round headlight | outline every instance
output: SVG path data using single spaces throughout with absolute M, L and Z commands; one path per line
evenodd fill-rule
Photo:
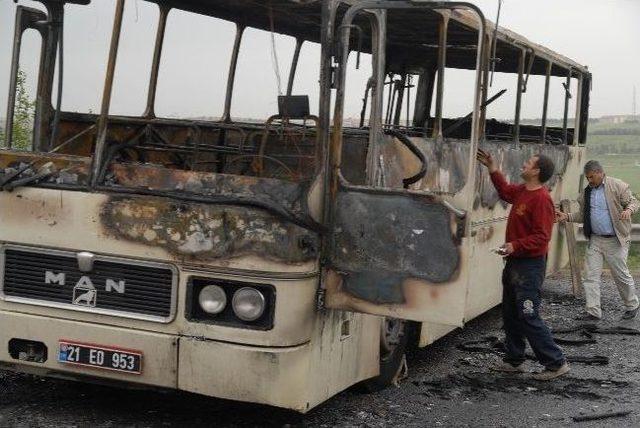
M 260 318 L 263 314 L 265 310 L 266 302 L 264 295 L 261 292 L 254 288 L 248 287 L 243 287 L 235 292 L 232 301 L 232 308 L 237 317 L 244 321 L 254 321 Z
M 209 314 L 218 314 L 223 311 L 227 303 L 227 298 L 223 289 L 216 285 L 206 285 L 200 292 L 198 297 L 199 305 L 203 311 Z

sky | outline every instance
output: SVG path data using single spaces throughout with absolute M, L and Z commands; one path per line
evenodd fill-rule
M 589 67 L 594 76 L 592 89 L 590 117 L 631 113 L 633 86 L 640 88 L 640 24 L 640 0 L 504 0 L 499 24 Z M 172 10 L 167 28 L 159 81 L 156 109 L 158 116 L 187 117 L 214 117 L 222 114 L 229 59 L 235 32 L 235 24 Z M 98 0 L 87 6 L 66 5 L 66 13 L 63 109 L 68 111 L 95 112 L 99 110 L 115 4 L 115 0 Z M 293 39 L 281 35 L 272 40 L 269 33 L 248 29 L 243 39 L 231 116 L 238 118 L 264 118 L 277 112 L 277 94 L 284 92 L 294 45 Z M 112 100 L 112 113 L 138 115 L 144 110 L 149 73 L 158 15 L 157 7 L 142 0 L 127 0 Z M 5 117 L 15 8 L 14 0 L 0 0 L 0 117 Z M 310 95 L 312 112 L 317 111 L 319 47 L 308 43 L 302 51 L 294 93 Z M 472 100 L 470 74 L 451 72 L 445 80 L 445 115 L 455 117 L 467 114 Z M 25 33 L 21 55 L 21 67 L 27 74 L 28 92 L 34 93 L 39 55 L 40 36 L 33 31 Z M 490 117 L 508 118 L 513 116 L 515 77 L 497 75 L 490 95 L 504 88 L 509 89 L 506 95 L 490 107 Z M 368 70 L 366 64 L 358 70 L 351 64 L 352 84 L 347 86 L 346 116 L 357 117 Z M 528 91 L 523 100 L 523 118 L 541 117 L 543 77 L 532 77 Z M 563 97 L 559 78 L 551 82 L 550 117 L 561 117 Z M 498 0 L 470 0 L 481 8 L 488 19 L 495 20 Z M 42 9 L 42 5 L 33 1 L 18 1 L 22 5 Z

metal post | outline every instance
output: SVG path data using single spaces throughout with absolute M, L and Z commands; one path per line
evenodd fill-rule
M 12 55 L 10 80 L 5 127 L 5 144 L 8 148 L 12 148 L 13 126 L 15 110 L 15 104 L 17 85 L 17 78 L 18 72 L 22 38 L 21 14 L 17 12 L 16 17 L 14 31 L 14 41 Z
M 373 60 L 372 69 L 376 74 L 374 77 L 374 84 L 372 88 L 372 98 L 370 116 L 369 148 L 367 158 L 367 185 L 375 185 L 379 162 L 378 157 L 380 146 L 380 140 L 382 133 L 382 118 L 383 104 L 384 82 L 385 59 L 386 45 L 386 11 L 380 10 L 375 12 L 375 18 L 372 18 L 372 24 L 373 38 L 372 45 L 374 46 L 372 60 Z
M 413 127 L 424 127 L 426 132 L 426 128 L 428 125 L 428 120 L 430 116 L 430 111 L 435 80 L 436 68 L 432 65 L 425 65 L 425 71 L 419 76 L 416 92 L 416 98 L 414 104 L 414 108 Z
M 550 80 L 553 63 L 550 60 L 547 64 L 545 80 L 544 98 L 543 105 L 541 132 L 540 142 L 543 143 L 546 141 L 547 126 L 548 108 L 550 82 Z
M 401 113 L 402 108 L 404 99 L 404 91 L 406 87 L 408 73 L 401 74 L 401 79 L 397 86 L 397 99 L 394 114 L 393 125 L 396 129 L 399 125 Z
M 484 40 L 484 48 L 482 52 L 478 51 L 477 55 L 481 56 L 482 64 L 486 64 L 486 68 L 480 66 L 480 70 L 482 82 L 482 96 L 481 94 L 482 101 L 479 120 L 478 138 L 480 142 L 486 140 L 486 125 L 488 89 L 490 85 L 489 80 L 489 76 L 493 77 L 493 67 L 490 73 L 489 69 L 492 59 L 491 54 L 492 50 L 491 46 L 492 40 L 487 34 Z
M 331 133 L 331 90 L 334 84 L 334 72 L 336 80 L 344 81 L 342 67 L 335 68 L 333 64 L 333 40 L 341 35 L 336 30 L 336 17 L 339 3 L 335 0 L 331 0 L 322 3 L 321 8 L 322 12 L 321 45 L 320 77 L 318 146 L 322 151 L 319 157 L 322 161 L 322 184 L 324 196 L 322 200 L 322 223 L 330 227 L 333 222 L 333 205 L 336 199 L 339 169 L 341 158 L 341 136 L 343 108 L 340 99 L 340 91 L 339 87 L 336 96 L 336 104 L 333 127 L 339 132 Z M 323 239 L 322 252 L 322 260 L 326 260 L 331 248 Z
M 406 105 L 406 127 L 409 128 L 410 126 L 410 105 L 411 87 L 413 86 L 412 81 L 412 75 L 411 75 L 407 73 L 408 78 L 407 79 L 407 85 L 406 90 L 407 88 Z
M 569 100 L 571 96 L 570 92 L 571 76 L 571 68 L 567 72 L 566 80 L 564 90 L 565 88 L 564 114 L 563 112 L 563 144 L 567 145 L 568 141 L 568 120 Z
M 236 24 L 236 34 L 229 69 L 226 92 L 224 109 L 221 121 L 227 123 L 231 122 L 231 117 L 230 112 L 232 100 L 235 77 L 242 38 L 245 29 L 244 25 Z
M 305 39 L 298 38 L 296 40 L 296 44 L 294 53 L 290 69 L 286 94 L 291 97 L 293 88 L 299 57 L 304 40 Z
M 578 78 L 576 95 L 577 94 L 575 109 L 575 114 L 574 129 L 573 140 L 572 145 L 579 145 L 581 137 L 580 133 L 581 131 L 582 109 L 583 89 L 584 81 L 581 73 Z
M 448 12 L 443 14 L 443 16 L 439 26 L 439 39 L 438 62 L 437 88 L 436 107 L 436 115 L 432 137 L 437 138 L 442 138 L 442 116 L 443 106 L 444 84 L 447 49 L 447 41 L 449 16 Z
M 50 125 L 53 120 L 53 110 L 51 104 L 51 97 L 53 89 L 54 79 L 54 72 L 58 50 L 58 41 L 64 14 L 64 3 L 58 2 L 45 2 L 49 19 L 46 21 L 50 24 L 40 32 L 46 34 L 43 38 L 44 49 L 40 60 L 34 120 L 33 135 L 33 148 L 39 151 L 48 151 L 53 147 L 49 147 L 50 140 L 47 137 L 51 131 Z
M 517 89 L 517 93 L 515 115 L 515 119 L 513 129 L 513 141 L 518 143 L 520 136 L 520 124 L 521 112 L 522 94 L 524 78 L 524 72 L 526 56 L 526 50 L 522 49 L 519 60 L 518 70 Z
M 91 183 L 91 187 L 95 188 L 99 181 L 101 172 L 108 128 L 108 118 L 116 63 L 124 9 L 125 0 L 118 0 L 115 13 L 106 74 L 103 92 L 100 116 L 98 120 L 95 151 L 92 167 Z
M 153 57 L 148 90 L 147 104 L 145 109 L 144 116 L 147 118 L 155 118 L 155 102 L 156 96 L 160 62 L 162 53 L 165 33 L 168 15 L 171 9 L 168 7 L 160 6 L 160 12 L 157 30 Z

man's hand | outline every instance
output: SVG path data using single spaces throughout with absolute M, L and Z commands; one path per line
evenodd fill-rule
M 514 248 L 512 243 L 505 243 L 503 246 L 505 255 L 509 255 L 513 253 L 514 252 Z
M 564 223 L 565 222 L 568 220 L 568 213 L 563 212 L 557 209 L 555 211 L 555 221 L 558 222 Z
M 497 171 L 497 167 L 491 155 L 488 153 L 480 149 L 479 148 L 476 155 L 476 159 L 483 165 L 487 167 L 490 173 Z
M 627 209 L 623 210 L 620 216 L 620 219 L 623 220 L 631 220 L 631 216 L 632 216 L 631 210 Z

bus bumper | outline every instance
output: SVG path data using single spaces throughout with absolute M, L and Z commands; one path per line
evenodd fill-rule
M 20 372 L 85 381 L 110 382 L 121 384 L 178 389 L 215 397 L 277 406 L 304 412 L 310 407 L 306 398 L 306 381 L 309 372 L 310 348 L 308 344 L 293 347 L 277 348 L 254 347 L 173 335 L 58 319 L 18 313 L 0 311 L 0 368 Z M 60 340 L 138 351 L 143 354 L 141 375 L 62 363 L 57 360 Z M 42 343 L 46 348 L 47 358 L 41 362 L 28 361 L 11 354 L 9 343 L 12 339 Z

